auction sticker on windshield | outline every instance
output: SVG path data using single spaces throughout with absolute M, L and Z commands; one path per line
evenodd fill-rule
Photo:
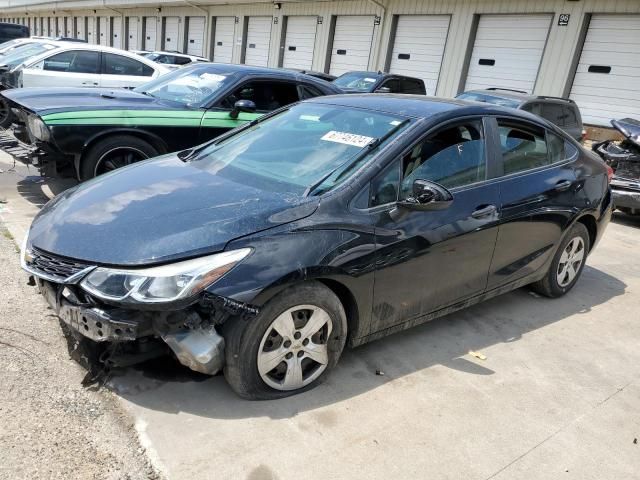
M 326 133 L 321 139 L 327 141 L 349 145 L 358 147 L 362 148 L 369 144 L 373 139 L 372 137 L 343 132 L 333 131 L 333 130 Z

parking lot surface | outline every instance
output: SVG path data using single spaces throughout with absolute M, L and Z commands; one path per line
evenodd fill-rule
M 156 467 L 171 479 L 214 478 L 218 479 L 407 478 L 452 479 L 636 479 L 640 470 L 640 315 L 640 219 L 616 215 L 600 245 L 590 257 L 580 282 L 567 296 L 552 301 L 521 289 L 430 323 L 344 353 L 339 364 L 326 383 L 311 392 L 272 402 L 247 402 L 236 397 L 221 377 L 200 376 L 169 361 L 157 361 L 120 373 L 108 385 L 131 416 L 142 443 Z M 22 166 L 16 173 L 0 174 L 1 197 L 0 218 L 19 240 L 52 187 L 26 175 Z M 26 323 L 41 322 L 29 305 L 45 302 L 33 290 L 25 290 L 24 305 L 9 312 Z M 57 325 L 49 321 L 50 335 L 59 335 Z M 0 168 L 6 171 L 10 165 L 3 156 Z M 22 275 L 13 261 L 11 275 Z

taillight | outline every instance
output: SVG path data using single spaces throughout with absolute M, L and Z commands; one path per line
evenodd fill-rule
M 608 183 L 610 183 L 614 175 L 614 172 L 611 166 L 607 164 L 605 164 L 606 169 L 607 171 L 607 175 Z
M 584 128 L 581 133 L 581 139 L 582 141 L 586 140 L 587 134 L 587 132 Z

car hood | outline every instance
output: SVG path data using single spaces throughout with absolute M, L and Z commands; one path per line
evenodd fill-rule
M 178 103 L 160 100 L 144 94 L 125 89 L 99 88 L 65 87 L 67 88 L 36 88 L 14 89 L 5 91 L 1 94 L 11 101 L 39 115 L 73 111 L 91 110 L 124 109 L 158 109 L 165 110 L 170 109 L 183 110 L 188 107 Z
M 29 246 L 62 256 L 97 264 L 119 266 L 149 265 L 221 251 L 231 240 L 296 220 L 312 214 L 318 206 L 319 199 L 262 190 L 226 179 L 220 175 L 204 170 L 200 162 L 184 163 L 175 153 L 138 163 L 92 180 L 61 194 L 47 204 L 35 218 L 29 233 Z

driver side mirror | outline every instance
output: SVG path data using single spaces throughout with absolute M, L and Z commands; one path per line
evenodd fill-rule
M 374 93 L 391 93 L 391 89 L 388 87 L 381 87 L 377 89 L 376 89 Z
M 453 195 L 444 187 L 436 183 L 425 180 L 417 179 L 413 182 L 412 191 L 412 196 L 398 202 L 398 206 L 410 210 L 420 211 L 435 210 L 442 210 L 448 208 L 453 201 Z
M 233 119 L 237 119 L 240 112 L 251 113 L 255 113 L 256 109 L 256 106 L 254 102 L 250 100 L 239 100 L 235 102 L 233 110 L 228 115 Z

